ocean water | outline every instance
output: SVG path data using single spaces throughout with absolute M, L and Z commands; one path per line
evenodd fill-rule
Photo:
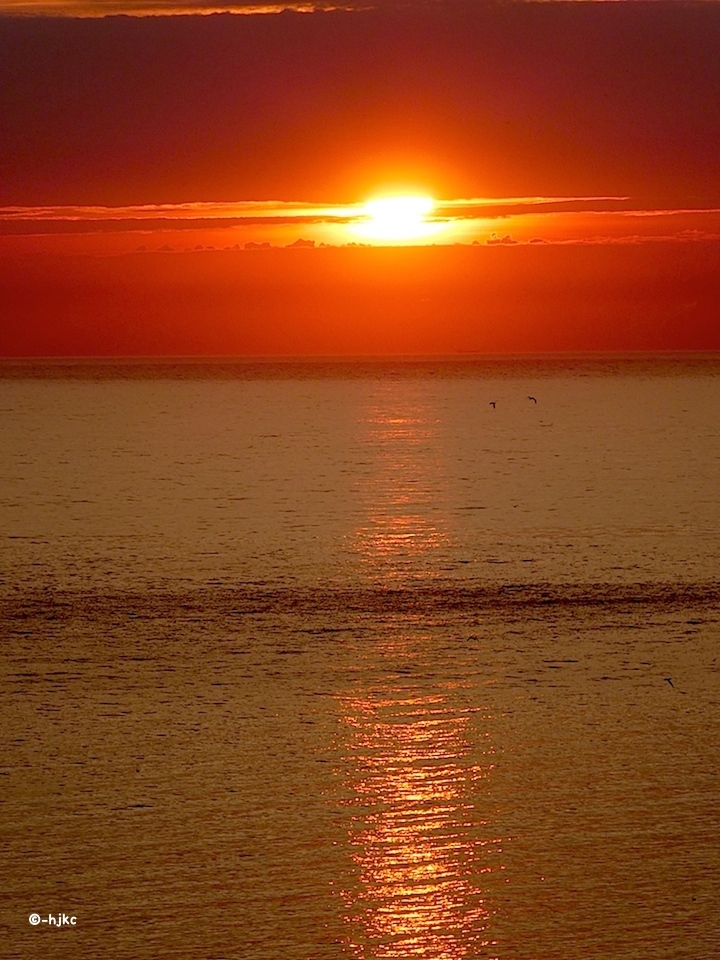
M 0 801 L 2 957 L 230 960 L 706 960 L 720 955 L 720 559 L 720 358 L 687 356 L 383 362 L 7 363 L 0 367 Z

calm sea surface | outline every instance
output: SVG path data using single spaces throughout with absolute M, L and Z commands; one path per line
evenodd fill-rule
M 0 378 L 0 957 L 40 960 L 714 960 L 720 945 L 720 357 L 403 363 L 5 364 Z

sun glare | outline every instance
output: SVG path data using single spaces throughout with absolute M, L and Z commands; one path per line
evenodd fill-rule
M 434 200 L 427 196 L 407 195 L 381 197 L 367 201 L 362 209 L 363 218 L 355 227 L 357 233 L 369 240 L 377 242 L 410 242 L 420 240 L 437 232 L 438 225 L 428 218 L 435 206 Z

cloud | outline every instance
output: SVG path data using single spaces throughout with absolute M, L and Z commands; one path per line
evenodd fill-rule
M 368 218 L 364 203 L 329 204 L 274 200 L 198 201 L 160 204 L 7 206 L 0 208 L 0 239 L 6 238 L 6 242 L 29 243 L 33 237 L 44 245 L 68 243 L 104 244 L 103 249 L 117 251 L 124 237 L 135 248 L 139 239 L 152 236 L 160 242 L 182 247 L 195 241 L 204 246 L 216 240 L 221 246 L 236 241 L 242 244 L 268 242 L 273 246 L 285 246 L 301 237 L 308 242 L 342 245 L 356 239 L 356 232 Z M 506 218 L 507 229 L 533 210 L 543 217 L 558 213 L 571 218 L 586 210 L 625 209 L 625 198 L 589 197 L 511 197 L 507 198 L 475 198 L 438 201 L 428 224 L 431 234 L 443 242 L 468 242 L 486 237 L 492 219 Z M 545 234 L 546 230 L 538 225 L 533 232 Z M 523 230 L 513 230 L 523 242 Z
M 119 15 L 137 17 L 191 15 L 206 15 L 222 13 L 239 14 L 275 14 L 287 11 L 306 13 L 317 11 L 348 10 L 361 10 L 378 5 L 362 0 L 352 0 L 345 2 L 338 0 L 249 0 L 187 0 L 179 2 L 175 0 L 0 0 L 0 16 L 91 18 L 100 18 Z
M 207 201 L 155 204 L 135 204 L 119 206 L 85 205 L 0 206 L 0 233 L 27 232 L 27 227 L 41 224 L 47 229 L 56 232 L 75 229 L 72 225 L 79 225 L 84 229 L 107 230 L 123 226 L 127 229 L 170 226 L 174 228 L 220 225 L 230 225 L 350 223 L 367 218 L 363 204 L 315 204 L 302 201 L 263 200 L 215 202 Z M 432 218 L 439 221 L 497 218 L 526 213 L 630 212 L 627 197 L 517 197 L 513 198 L 479 198 L 438 201 Z M 647 215 L 655 211 L 640 211 Z
M 179 220 L 202 221 L 223 219 L 259 222 L 269 220 L 293 221 L 342 220 L 357 217 L 360 212 L 358 205 L 334 206 L 313 204 L 297 201 L 239 201 L 217 202 L 202 201 L 171 204 L 135 204 L 119 206 L 79 205 L 13 206 L 0 207 L 0 221 L 104 221 Z
M 178 249 L 195 243 L 204 250 L 210 243 L 223 247 L 234 242 L 247 250 L 266 243 L 274 247 L 322 245 L 342 246 L 352 241 L 368 217 L 363 204 L 315 204 L 302 201 L 263 200 L 259 201 L 201 201 L 163 204 L 6 206 L 0 208 L 0 239 L 6 248 L 14 244 L 16 249 L 100 249 L 111 252 L 137 248 L 138 241 L 155 248 L 162 243 Z M 720 232 L 720 208 L 647 209 L 622 197 L 512 197 L 444 200 L 437 203 L 429 223 L 435 242 L 470 244 L 477 242 L 490 246 L 549 243 L 639 243 L 659 239 L 684 241 L 716 238 Z
M 528 240 L 517 241 L 508 236 L 503 238 L 486 240 L 486 245 L 499 245 L 504 244 L 568 246 L 611 246 L 678 243 L 713 242 L 720 240 L 720 233 L 706 232 L 698 230 L 682 230 L 673 234 L 632 234 L 562 238 L 534 237 Z
M 378 8 L 401 9 L 407 6 L 402 0 L 264 0 L 226 0 L 222 2 L 214 0 L 129 0 L 0 0 L 0 16 L 37 17 L 59 17 L 85 19 L 117 16 L 148 17 L 224 14 L 255 15 L 276 14 L 288 11 L 303 13 L 330 11 L 361 11 Z M 680 6 L 687 0 L 654 0 L 659 4 L 671 3 Z M 442 6 L 442 0 L 428 1 L 427 6 Z M 648 0 L 624 0 L 628 2 L 648 2 Z M 541 0 L 523 0 L 528 3 L 537 2 Z M 488 6 L 492 6 L 492 0 L 486 0 Z M 565 0 L 550 0 L 550 2 L 565 2 Z M 600 0 L 600 2 L 613 2 L 613 0 Z M 583 0 L 589 3 L 594 0 Z M 704 0 L 709 3 L 715 0 Z
M 41 232 L 46 233 L 109 232 L 121 230 L 129 231 L 166 229 L 187 230 L 202 228 L 301 225 L 353 222 L 363 215 L 361 205 L 330 206 L 289 201 L 243 201 L 222 203 L 201 201 L 175 204 L 147 204 L 110 207 L 97 205 L 17 206 L 0 207 L 0 235 L 24 235 Z
M 215 0 L 190 0 L 186 3 L 160 0 L 85 0 L 0 0 L 0 16 L 41 16 L 79 18 L 100 18 L 120 15 L 137 17 L 189 15 L 207 15 L 219 13 L 252 14 L 278 13 L 284 10 L 294 10 L 300 12 L 309 12 L 316 9 L 335 9 L 339 5 L 321 0 L 306 2 L 295 0 L 262 3 L 255 0 L 236 0 L 222 3 Z
M 560 213 L 626 211 L 632 198 L 625 196 L 549 197 L 543 196 L 525 197 L 480 198 L 440 201 L 436 204 L 435 212 L 437 216 L 497 218 L 527 212 L 540 213 L 545 212 Z
M 491 237 L 486 242 L 487 245 L 514 245 L 519 243 L 519 241 L 515 239 L 509 234 L 499 237 L 496 233 L 492 233 Z

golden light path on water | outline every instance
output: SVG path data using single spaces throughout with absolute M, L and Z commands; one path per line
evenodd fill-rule
M 365 453 L 367 469 L 358 485 L 357 495 L 364 512 L 363 519 L 354 532 L 351 545 L 369 576 L 380 578 L 385 584 L 419 571 L 424 574 L 440 552 L 447 549 L 452 539 L 448 526 L 448 516 L 437 496 L 442 484 L 443 465 L 438 459 L 439 420 L 428 401 L 391 383 L 385 385 L 369 404 L 361 419 L 358 443 Z
M 495 955 L 491 923 L 494 910 L 483 882 L 489 873 L 502 870 L 502 840 L 493 824 L 489 784 L 495 758 L 490 736 L 472 684 L 462 678 L 441 681 L 424 667 L 437 655 L 432 638 L 406 616 L 395 620 L 368 648 L 380 681 L 339 696 L 344 778 L 343 793 L 348 816 L 347 843 L 352 853 L 355 881 L 342 890 L 349 953 L 360 960 L 446 960 Z M 390 383 L 372 398 L 361 419 L 361 437 L 369 469 L 357 492 L 366 514 L 354 533 L 353 544 L 373 579 L 389 584 L 447 547 L 452 538 L 437 499 L 443 484 L 443 468 L 438 459 L 438 420 L 432 403 Z
M 502 868 L 502 838 L 496 836 L 481 800 L 489 794 L 483 783 L 493 772 L 493 749 L 480 730 L 474 710 L 453 705 L 448 691 L 429 692 L 416 682 L 400 682 L 345 698 L 342 703 L 345 733 L 347 806 L 351 815 L 348 838 L 356 873 L 356 883 L 342 891 L 350 952 L 360 960 L 415 958 L 446 960 L 492 955 L 491 906 L 483 886 L 484 876 Z M 414 659 L 423 648 L 423 637 L 402 636 L 390 639 L 377 655 Z

